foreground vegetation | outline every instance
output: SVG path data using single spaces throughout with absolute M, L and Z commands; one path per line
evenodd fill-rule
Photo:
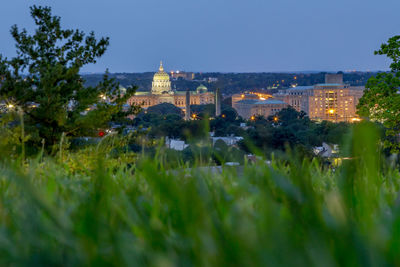
M 220 169 L 200 168 L 165 170 L 162 151 L 154 159 L 148 159 L 143 155 L 133 160 L 127 153 L 115 158 L 111 155 L 111 140 L 79 152 L 61 154 L 53 158 L 40 156 L 27 162 L 2 160 L 0 175 L 0 265 L 58 265 L 69 266 L 86 265 L 99 266 L 103 265 L 190 266 L 196 265 L 219 266 L 233 265 L 304 266 L 377 266 L 400 265 L 398 254 L 400 243 L 399 229 L 400 213 L 398 197 L 400 183 L 398 170 L 380 156 L 377 131 L 362 124 L 354 129 L 353 136 L 348 142 L 347 151 L 356 156 L 337 169 L 323 169 L 317 161 L 304 160 L 293 155 L 284 160 L 273 160 L 270 165 L 262 161 L 239 168 L 227 167 Z

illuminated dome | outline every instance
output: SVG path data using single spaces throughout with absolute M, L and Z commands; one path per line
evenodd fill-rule
M 159 71 L 154 75 L 153 80 L 152 87 L 152 91 L 151 89 L 152 94 L 157 94 L 170 93 L 171 91 L 171 84 L 169 75 L 165 72 L 163 66 L 162 61 L 160 64 Z
M 197 90 L 197 93 L 206 93 L 208 91 L 207 87 L 201 84 L 198 88 L 197 86 L 196 92 Z

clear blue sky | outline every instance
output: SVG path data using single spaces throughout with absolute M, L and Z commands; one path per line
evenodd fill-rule
M 164 60 L 166 69 L 176 69 L 192 71 L 253 72 L 264 72 L 319 70 L 335 71 L 342 70 L 386 70 L 389 62 L 382 56 L 374 56 L 372 52 L 390 37 L 400 33 L 400 0 L 167 0 L 61 0 L 55 1 L 9 0 L 1 2 L 0 27 L 0 53 L 9 57 L 14 54 L 14 43 L 9 34 L 10 27 L 14 24 L 32 30 L 33 23 L 29 16 L 29 6 L 33 4 L 50 5 L 53 9 L 53 13 L 61 16 L 63 25 L 69 28 L 79 28 L 85 31 L 94 30 L 98 36 L 108 36 L 112 39 L 108 51 L 98 64 L 86 67 L 83 71 L 94 72 L 101 72 L 108 68 L 112 72 L 133 72 L 154 71 L 158 66 L 160 60 Z

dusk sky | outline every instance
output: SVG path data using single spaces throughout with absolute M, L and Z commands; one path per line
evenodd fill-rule
M 400 34 L 400 0 L 171 0 L 167 1 L 157 0 L 79 0 L 39 1 L 15 0 L 2 2 L 0 21 L 0 53 L 8 57 L 15 54 L 14 42 L 8 32 L 13 24 L 33 30 L 33 22 L 29 14 L 29 6 L 33 4 L 52 6 L 54 14 L 61 16 L 63 26 L 70 28 L 78 28 L 87 31 L 94 30 L 98 37 L 105 36 L 110 37 L 110 48 L 97 64 L 85 67 L 84 72 L 102 72 L 107 68 L 112 72 L 134 72 L 155 71 L 158 67 L 159 61 L 163 59 L 166 70 L 238 72 L 269 72 L 323 70 L 327 71 L 352 70 L 387 70 L 388 62 L 384 56 L 374 56 L 373 52 L 391 36 Z

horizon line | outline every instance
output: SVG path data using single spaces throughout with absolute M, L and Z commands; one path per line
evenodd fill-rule
M 345 70 L 347 71 L 340 70 L 336 71 L 318 70 L 291 71 L 191 71 L 179 70 L 180 72 L 187 73 L 211 73 L 230 74 L 255 73 L 259 74 L 263 73 L 267 73 L 284 74 L 282 73 L 291 74 L 289 73 L 298 74 L 307 74 L 328 73 L 336 73 L 341 72 L 350 74 L 353 73 L 372 73 L 387 72 L 391 70 Z M 136 71 L 138 72 L 133 71 L 129 72 L 130 71 L 118 71 L 114 72 L 107 72 L 110 74 L 138 74 L 151 73 L 155 73 L 158 71 Z M 101 72 L 97 72 L 84 71 L 78 73 L 82 75 L 99 74 L 105 74 L 107 71 Z M 175 70 L 169 70 L 168 73 L 169 73 Z

